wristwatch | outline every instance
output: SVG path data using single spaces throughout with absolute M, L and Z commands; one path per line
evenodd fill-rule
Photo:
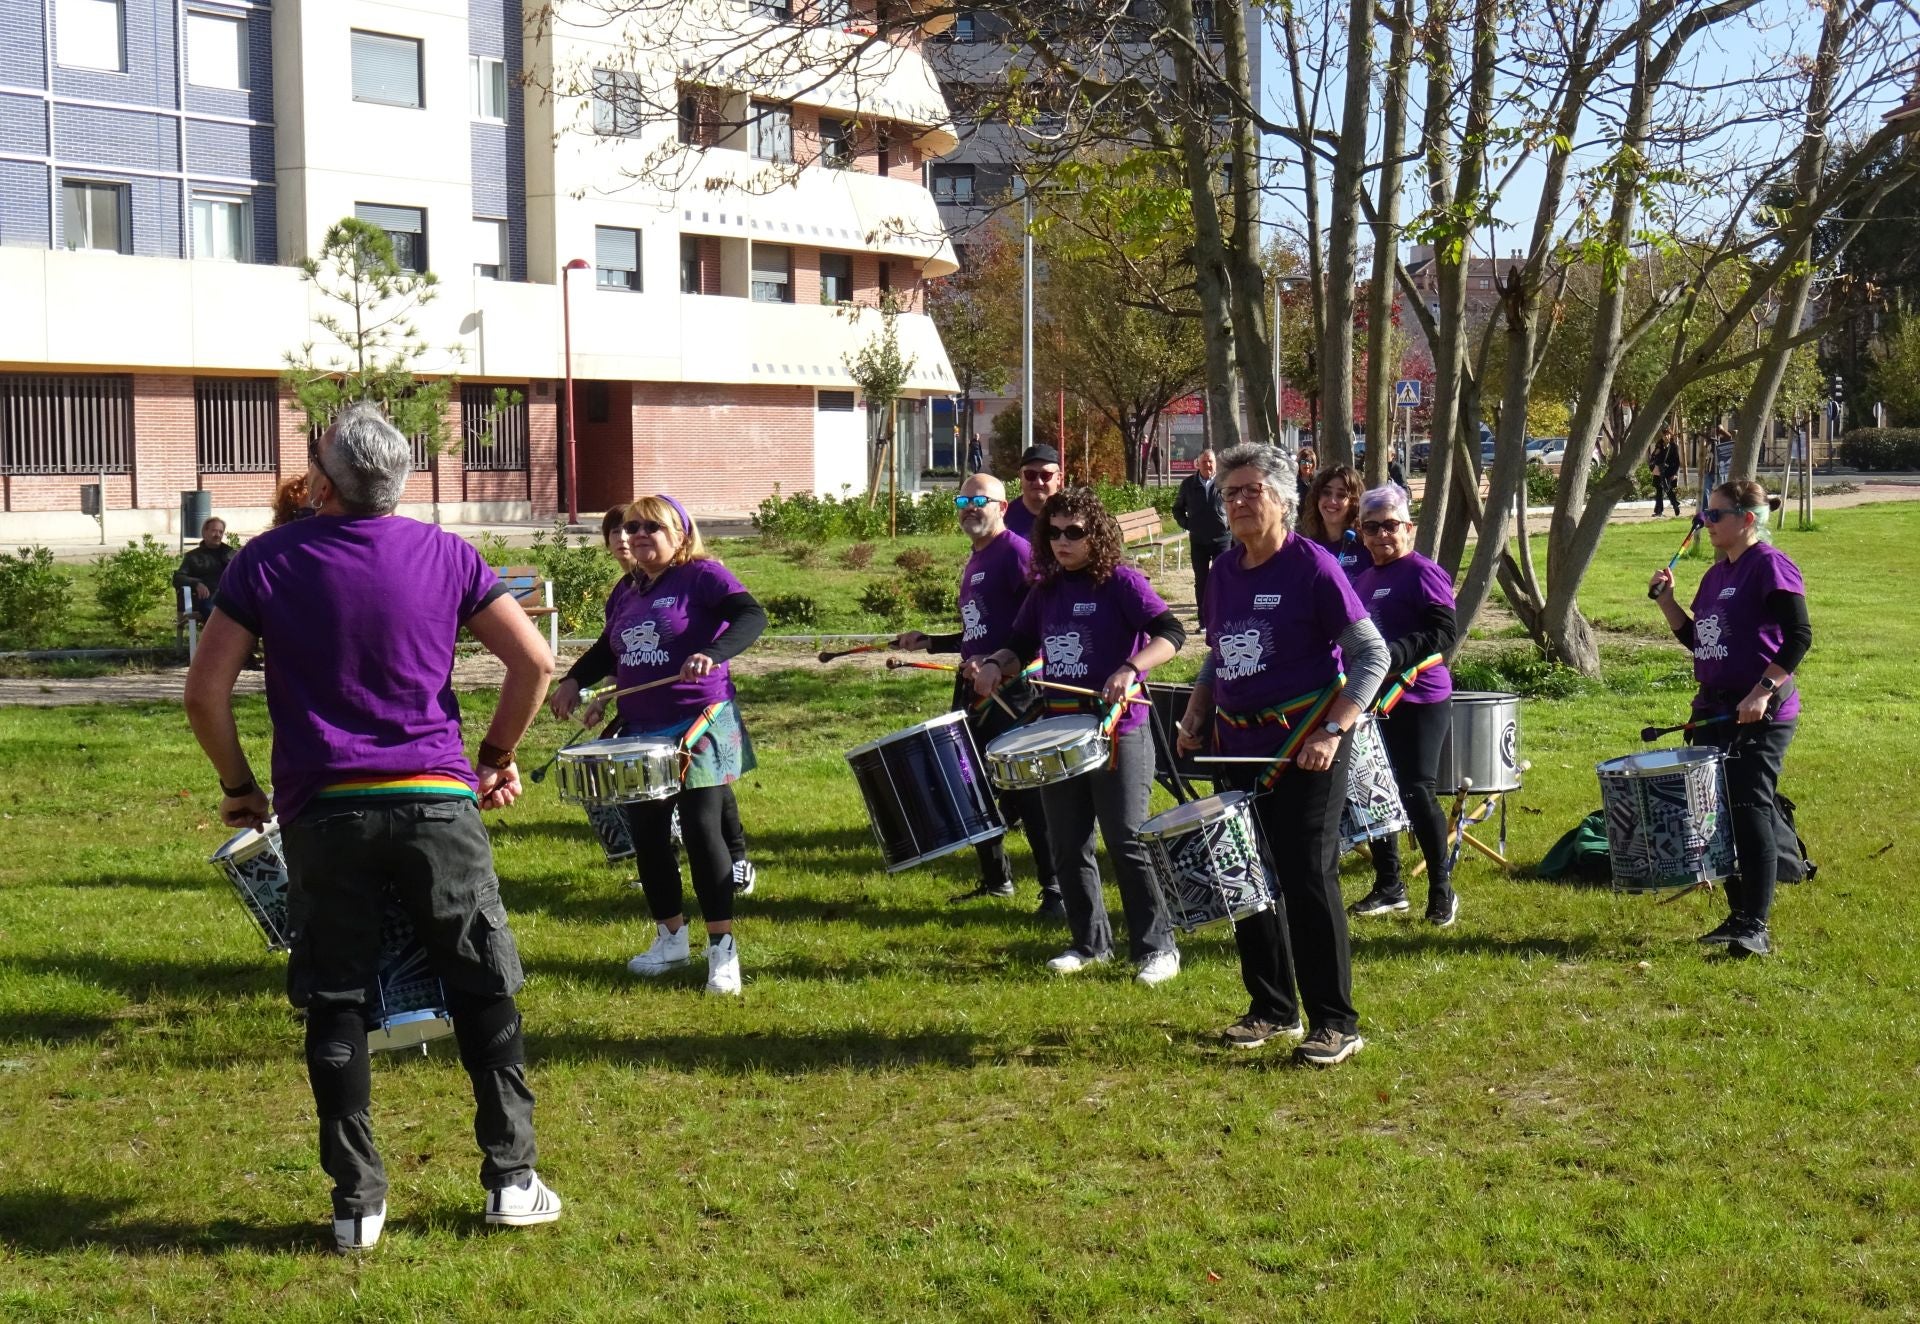
M 1780 682 L 1775 681 L 1769 677 L 1763 676 L 1759 682 L 1760 687 L 1770 693 L 1776 693 L 1780 687 Z
M 1323 731 L 1333 737 L 1338 738 L 1344 735 L 1345 731 L 1337 721 L 1330 720 L 1323 724 Z

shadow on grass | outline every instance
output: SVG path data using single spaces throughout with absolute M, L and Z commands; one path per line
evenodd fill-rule
M 0 1191 L 0 1246 L 23 1252 L 58 1253 L 78 1248 L 101 1247 L 128 1254 L 168 1253 L 221 1254 L 239 1248 L 267 1251 L 331 1252 L 330 1234 L 324 1220 L 293 1223 L 254 1223 L 226 1217 L 203 1224 L 123 1216 L 133 1203 L 132 1199 L 92 1197 L 43 1188 L 22 1191 Z
M 85 1039 L 97 1038 L 107 1033 L 113 1023 L 108 1017 L 87 1014 L 45 1011 L 0 1013 L 0 1045 L 39 1042 L 58 1045 Z
M 163 892 L 204 892 L 217 890 L 228 896 L 234 895 L 230 886 L 220 881 L 210 866 L 203 870 L 168 873 L 126 873 L 114 871 L 103 871 L 87 874 L 70 874 L 56 879 L 59 887 L 95 889 L 132 888 Z
M 1469 954 L 1519 958 L 1582 959 L 1601 951 L 1601 942 L 1596 936 L 1498 938 L 1453 930 L 1440 930 L 1419 924 L 1394 927 L 1403 931 L 1355 926 L 1353 946 L 1356 956 L 1399 956 L 1428 957 Z
M 134 959 L 113 958 L 96 953 L 54 953 L 10 957 L 5 963 L 27 974 L 61 977 L 112 990 L 133 1001 L 147 1001 L 155 993 L 190 998 L 214 996 L 242 996 L 281 992 L 285 983 L 284 965 L 264 954 L 254 961 Z
M 528 1034 L 528 1056 L 531 1065 L 553 1062 L 600 1063 L 654 1067 L 692 1072 L 765 1073 L 792 1075 L 846 1069 L 942 1067 L 957 1069 L 971 1068 L 986 1050 L 985 1041 L 971 1033 L 942 1031 L 888 1033 L 868 1030 L 792 1031 L 704 1034 L 684 1033 L 616 1038 L 578 1033 L 541 1031 L 536 1025 Z

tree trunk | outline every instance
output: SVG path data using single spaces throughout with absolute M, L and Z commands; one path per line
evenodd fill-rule
M 1271 445 L 1278 437 L 1278 418 L 1271 355 L 1273 329 L 1269 326 L 1265 275 L 1260 252 L 1259 150 L 1255 127 L 1246 115 L 1234 110 L 1228 113 L 1231 227 L 1225 255 L 1230 282 L 1234 340 L 1239 371 L 1247 394 L 1248 440 Z M 1245 29 L 1245 10 L 1240 0 L 1215 0 L 1216 30 L 1220 33 L 1230 98 L 1252 101 L 1250 68 Z
M 1365 480 L 1369 488 L 1386 483 L 1393 450 L 1393 426 L 1396 416 L 1391 389 L 1399 368 L 1393 350 L 1396 340 L 1393 324 L 1402 172 L 1398 159 L 1404 150 L 1407 93 L 1413 36 L 1411 0 L 1395 0 L 1383 108 L 1383 147 L 1373 224 L 1373 256 L 1368 308 L 1367 437 Z
M 1331 190 L 1331 217 L 1327 238 L 1326 324 L 1320 343 L 1319 380 L 1319 423 L 1315 438 L 1321 467 L 1352 463 L 1354 321 L 1359 211 L 1367 144 L 1372 67 L 1372 0 L 1350 0 L 1343 112 L 1337 144 Z

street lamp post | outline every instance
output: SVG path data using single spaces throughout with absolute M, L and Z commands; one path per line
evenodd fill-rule
M 1031 184 L 1022 179 L 1023 212 L 1023 304 L 1022 327 L 1022 454 L 1033 445 L 1034 411 L 1033 381 L 1034 249 L 1032 231 L 1034 212 Z M 1064 436 L 1056 440 L 1064 445 Z
M 1294 277 L 1278 276 L 1274 280 L 1274 311 L 1272 321 L 1272 366 L 1275 383 L 1276 401 L 1276 431 L 1275 444 L 1285 448 L 1284 404 L 1284 378 L 1282 366 L 1282 323 L 1285 291 L 1296 282 Z
M 570 525 L 578 523 L 578 494 L 576 437 L 577 433 L 571 351 L 570 318 L 570 276 L 574 271 L 591 269 L 591 265 L 583 259 L 575 258 L 566 263 L 562 271 L 564 371 L 565 375 L 565 427 L 564 446 L 566 467 L 568 520 Z

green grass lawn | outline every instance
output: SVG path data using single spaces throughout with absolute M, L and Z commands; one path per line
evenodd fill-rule
M 1718 894 L 1673 903 L 1508 877 L 1470 856 L 1458 876 L 1463 918 L 1446 933 L 1403 918 L 1356 925 L 1355 989 L 1368 1049 L 1345 1068 L 1319 1073 L 1217 1046 L 1213 1034 L 1245 1007 L 1227 934 L 1187 939 L 1181 978 L 1145 991 L 1114 966 L 1062 981 L 1040 968 L 1063 939 L 1016 904 L 944 905 L 970 879 L 971 861 L 883 875 L 841 752 L 938 709 L 945 677 L 806 668 L 743 681 L 743 706 L 762 760 L 740 797 L 762 882 L 738 922 L 747 996 L 705 999 L 698 975 L 641 984 L 621 968 L 648 940 L 643 906 L 550 786 L 488 821 L 530 978 L 523 997 L 545 1175 L 568 1202 L 558 1225 L 493 1236 L 482 1227 L 464 1077 L 452 1048 L 375 1063 L 375 1119 L 394 1183 L 384 1244 L 357 1262 L 331 1255 L 296 1024 L 280 995 L 281 970 L 205 857 L 226 835 L 211 819 L 213 780 L 173 707 L 0 710 L 0 1320 L 37 1320 L 1672 1319 L 1910 1319 L 1920 1294 L 1920 1165 L 1915 1164 L 1920 928 L 1906 890 L 1920 826 L 1910 793 L 1920 505 L 1838 511 L 1781 543 L 1808 571 L 1817 644 L 1801 675 L 1809 709 L 1785 773 L 1821 877 L 1781 893 L 1770 962 L 1706 960 L 1692 939 L 1720 918 Z M 1608 631 L 1609 682 L 1524 710 L 1528 787 L 1514 799 L 1512 854 L 1528 864 L 1599 800 L 1591 766 L 1685 712 L 1685 658 L 1658 640 L 1644 582 L 1678 542 L 1677 525 L 1614 529 L 1586 600 Z M 255 759 L 266 762 L 265 708 L 251 699 L 239 711 Z

